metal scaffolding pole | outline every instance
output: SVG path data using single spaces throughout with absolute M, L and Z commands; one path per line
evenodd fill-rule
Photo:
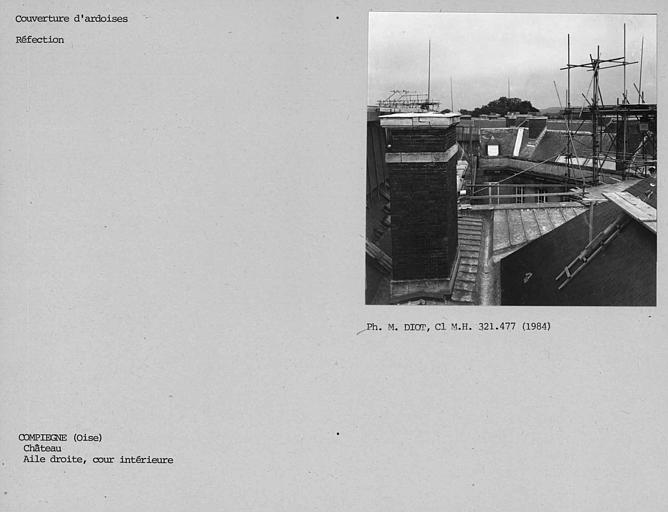
M 592 118 L 592 169 L 593 173 L 592 178 L 592 184 L 597 186 L 598 182 L 599 165 L 598 163 L 599 151 L 598 128 L 598 115 L 599 85 L 600 51 L 600 47 L 597 45 L 597 59 L 591 59 L 593 72 L 593 95 L 590 110 Z
M 570 125 L 572 120 L 571 111 L 571 96 L 570 67 L 570 32 L 567 39 L 568 64 L 567 79 L 568 80 L 567 87 L 567 95 L 566 99 L 567 105 L 567 128 L 568 132 L 567 143 L 567 153 L 566 157 L 567 163 L 567 178 L 570 182 L 571 177 L 572 143 L 572 137 Z
M 428 82 L 427 103 L 427 107 L 429 110 L 430 96 L 430 77 L 431 57 L 431 41 L 429 38 L 429 42 L 428 63 Z

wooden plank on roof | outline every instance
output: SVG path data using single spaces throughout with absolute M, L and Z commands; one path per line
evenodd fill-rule
M 603 194 L 604 196 L 619 207 L 626 213 L 639 222 L 652 232 L 656 233 L 657 218 L 656 209 L 646 203 L 640 199 L 627 192 L 612 192 Z
M 609 192 L 602 194 L 608 199 L 634 218 L 639 221 L 656 221 L 656 209 L 640 200 L 631 194 L 622 192 Z
M 656 220 L 656 209 L 641 199 L 626 191 L 622 191 L 617 193 L 621 198 L 630 203 L 642 211 L 647 215 L 647 218 L 642 220 L 652 221 Z

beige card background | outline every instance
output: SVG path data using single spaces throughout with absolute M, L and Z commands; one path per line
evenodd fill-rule
M 663 3 L 499 2 L 237 2 L 147 0 L 107 2 L 2 2 L 0 18 L 0 511 L 174 511 L 197 510 L 264 511 L 661 511 L 668 507 L 666 294 L 665 279 L 666 243 L 660 243 L 658 308 L 408 308 L 364 306 L 365 124 L 367 93 L 367 27 L 369 10 L 659 12 L 659 104 L 664 100 L 666 35 Z M 172 466 L 26 464 L 18 434 L 27 432 L 102 433 L 103 442 L 93 446 L 70 445 L 70 453 L 86 456 L 170 456 L 176 460 Z M 550 334 L 446 334 L 357 333 L 369 323 L 442 321 L 551 321 Z M 13 16 L 43 14 L 128 15 L 127 24 L 19 25 Z M 14 36 L 27 33 L 65 36 L 65 45 L 17 45 Z

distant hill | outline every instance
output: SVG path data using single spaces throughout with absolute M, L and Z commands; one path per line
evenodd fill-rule
M 562 108 L 558 107 L 548 107 L 550 108 L 540 109 L 540 113 L 543 115 L 555 114 L 559 114 Z

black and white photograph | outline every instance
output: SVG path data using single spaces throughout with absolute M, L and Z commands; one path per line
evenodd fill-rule
M 189 0 L 4 0 L 0 7 L 0 512 L 665 512 L 668 508 L 668 329 L 667 242 L 657 239 L 667 184 L 658 177 L 668 126 L 657 110 L 668 80 L 667 0 L 580 2 L 576 0 L 358 0 Z
M 652 306 L 656 304 L 657 232 L 657 20 L 655 15 L 514 13 L 372 12 L 369 16 L 366 194 L 366 304 L 573 306 Z

